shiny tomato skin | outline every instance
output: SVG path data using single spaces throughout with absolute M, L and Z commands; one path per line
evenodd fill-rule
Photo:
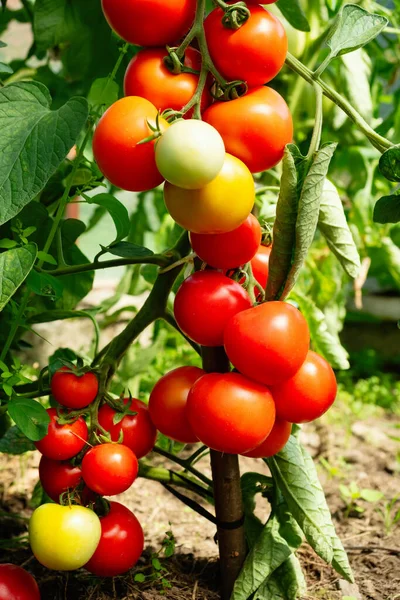
M 173 74 L 164 63 L 164 57 L 169 56 L 164 48 L 153 48 L 140 50 L 128 65 L 124 80 L 124 90 L 125 96 L 138 96 L 148 99 L 161 113 L 168 108 L 179 111 L 191 100 L 197 88 L 199 76 L 194 73 L 185 73 Z M 196 49 L 189 47 L 185 50 L 184 65 L 191 69 L 201 71 L 201 54 Z M 207 85 L 202 95 L 200 108 L 202 112 L 212 103 L 212 97 Z M 183 118 L 191 118 L 193 114 L 192 108 Z
M 43 488 L 46 493 L 54 502 L 59 503 L 60 495 L 69 490 L 73 490 L 82 480 L 80 467 L 72 465 L 70 462 L 62 461 L 56 461 L 43 456 L 42 455 L 39 465 L 39 477 Z
M 130 410 L 137 413 L 134 415 L 127 415 L 115 425 L 113 421 L 116 411 L 106 404 L 101 407 L 98 413 L 98 421 L 100 425 L 111 434 L 111 440 L 117 442 L 119 439 L 121 430 L 123 434 L 123 444 L 131 449 L 138 459 L 143 457 L 149 453 L 153 448 L 155 444 L 157 435 L 157 431 L 151 420 L 149 411 L 147 405 L 143 402 L 134 398 L 125 398 L 123 401 L 126 406 L 130 401 Z
M 270 81 L 276 76 L 283 66 L 287 55 L 288 43 L 285 30 L 279 19 L 260 6 L 249 6 L 250 16 L 246 22 L 237 30 L 225 27 L 222 22 L 224 11 L 220 8 L 214 9 L 207 17 L 204 24 L 206 37 L 210 54 L 217 69 L 228 81 L 241 80 L 246 82 L 249 88 L 261 86 Z
M 247 218 L 253 207 L 255 198 L 255 191 L 254 180 L 245 164 L 230 154 L 226 154 L 225 161 L 221 170 L 215 179 L 201 189 L 193 190 L 183 189 L 166 182 L 164 188 L 164 199 L 167 209 L 174 220 L 184 228 L 191 232 L 203 234 L 225 233 L 237 228 Z
M 194 433 L 187 418 L 186 411 L 186 405 L 188 393 L 193 385 L 204 373 L 202 369 L 192 366 L 179 367 L 169 372 L 159 379 L 155 385 L 150 395 L 149 402 L 149 409 L 152 420 L 158 430 L 166 436 L 176 441 L 184 443 L 195 443 L 199 440 Z
M 51 380 L 51 391 L 54 398 L 59 404 L 71 409 L 78 409 L 86 407 L 96 398 L 98 390 L 98 380 L 96 376 L 93 372 L 88 372 L 80 376 L 70 371 L 64 367 L 55 372 Z
M 255 255 L 260 244 L 262 232 L 258 220 L 251 213 L 244 222 L 237 228 L 230 232 L 219 234 L 207 234 L 209 235 L 190 233 L 190 239 L 193 250 L 202 261 L 215 268 L 227 270 L 234 269 L 250 261 Z
M 137 518 L 128 508 L 117 502 L 110 502 L 110 509 L 107 515 L 100 517 L 101 529 L 102 531 L 100 541 L 93 556 L 85 566 L 88 571 L 100 577 L 112 577 L 123 574 L 133 567 L 139 559 L 144 549 L 144 536 L 142 528 Z
M 272 386 L 271 390 L 276 404 L 277 413 L 281 419 L 285 419 L 292 423 L 303 423 L 312 421 L 322 416 L 331 406 L 335 401 L 337 390 L 336 377 L 330 365 L 324 358 L 313 351 L 309 351 L 305 361 L 293 377 L 276 386 Z
M 256 253 L 253 257 L 251 261 L 252 271 L 255 278 L 264 290 L 267 284 L 269 271 L 269 260 L 272 248 L 271 246 L 260 245 Z
M 168 44 L 173 46 L 189 29 L 194 19 L 197 0 L 102 0 L 102 6 L 104 14 L 111 28 L 123 39 L 132 44 L 143 46 L 164 46 Z
M 163 179 L 156 166 L 154 151 L 154 141 L 138 145 L 138 143 L 153 134 L 146 121 L 155 123 L 157 115 L 157 108 L 147 100 L 136 96 L 128 96 L 117 101 L 106 111 L 99 121 L 95 130 L 93 138 L 93 149 L 94 157 L 101 172 L 115 186 L 128 191 L 145 191 L 156 187 L 162 183 Z M 161 118 L 159 120 L 161 131 L 165 130 L 168 126 L 166 121 Z
M 276 418 L 274 425 L 270 433 L 262 443 L 254 449 L 248 452 L 244 453 L 244 456 L 252 458 L 267 458 L 274 455 L 282 450 L 286 444 L 290 436 L 292 428 L 292 424 L 286 421 Z
M 182 332 L 195 342 L 203 346 L 215 347 L 223 345 L 225 327 L 230 318 L 239 312 L 248 309 L 252 306 L 252 302 L 248 294 L 239 283 L 216 271 L 198 271 L 187 278 L 180 287 L 176 295 L 174 305 L 174 314 L 178 325 Z
M 83 418 L 79 417 L 74 423 L 62 425 L 57 424 L 57 412 L 55 408 L 48 408 L 47 412 L 50 418 L 50 422 L 47 435 L 38 442 L 34 442 L 36 447 L 42 454 L 48 458 L 61 461 L 70 459 L 80 452 L 85 445 L 88 439 L 88 428 Z
M 200 378 L 190 390 L 187 403 L 187 415 L 194 432 L 202 443 L 217 451 L 232 454 L 240 454 L 248 451 L 259 445 L 269 435 L 275 420 L 275 405 L 270 391 L 265 387 L 251 380 L 238 373 L 209 373 Z
M 307 322 L 299 311 L 290 304 L 279 301 L 275 301 L 262 304 L 237 314 L 229 320 L 224 333 L 225 350 L 232 364 L 244 375 L 266 385 L 274 385 L 292 377 L 301 366 L 306 358 L 309 347 L 310 336 Z
M 0 600 L 40 600 L 41 597 L 38 585 L 35 579 L 23 568 L 13 564 L 8 563 L 0 564 Z
M 82 477 L 87 486 L 93 491 L 104 496 L 110 496 L 122 493 L 128 489 L 136 479 L 138 472 L 138 462 L 136 457 L 130 448 L 122 444 L 109 443 L 105 443 L 93 447 L 86 453 L 82 461 Z
M 270 169 L 278 163 L 283 157 L 285 145 L 292 142 L 293 134 L 293 121 L 288 107 L 284 99 L 276 91 L 268 87 L 264 86 L 251 89 L 244 95 L 234 100 L 226 102 L 216 102 L 204 112 L 203 119 L 216 128 L 224 140 L 226 151 L 235 156 L 245 163 L 251 172 L 255 173 Z

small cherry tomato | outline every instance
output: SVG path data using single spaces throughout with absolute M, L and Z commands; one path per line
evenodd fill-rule
M 287 55 L 288 43 L 285 30 L 279 19 L 259 5 L 257 6 L 249 6 L 250 16 L 246 22 L 238 29 L 232 29 L 223 25 L 222 21 L 224 13 L 223 9 L 219 8 L 214 9 L 205 20 L 204 27 L 210 55 L 218 71 L 229 81 L 240 80 L 245 81 L 250 88 L 262 85 L 272 80 L 279 72 L 283 66 Z
M 271 431 L 267 438 L 257 447 L 249 452 L 244 453 L 244 456 L 252 458 L 267 458 L 281 451 L 286 444 L 290 436 L 292 428 L 292 424 L 286 421 L 277 418 Z
M 148 100 L 134 96 L 119 99 L 103 115 L 97 125 L 93 138 L 93 149 L 94 157 L 101 172 L 114 186 L 130 191 L 143 191 L 151 189 L 161 184 L 163 179 L 156 166 L 154 152 L 154 141 L 141 144 L 137 144 L 153 134 L 147 121 L 155 125 L 158 110 Z M 160 129 L 163 131 L 169 126 L 165 119 L 159 118 Z
M 69 490 L 73 490 L 82 480 L 80 467 L 72 465 L 70 462 L 63 462 L 50 459 L 45 456 L 42 456 L 39 465 L 39 477 L 43 488 L 47 495 L 55 502 L 59 502 L 60 495 Z
M 125 398 L 123 401 L 125 405 L 130 404 L 130 410 L 137 413 L 134 415 L 125 415 L 119 423 L 114 423 L 114 419 L 117 412 L 106 404 L 101 407 L 98 413 L 98 422 L 105 430 L 109 432 L 113 441 L 118 442 L 122 430 L 123 436 L 123 445 L 128 446 L 134 453 L 138 459 L 148 454 L 153 448 L 155 444 L 157 435 L 157 431 L 151 419 L 147 405 L 138 399 L 134 399 Z
M 226 102 L 216 102 L 204 112 L 203 119 L 217 129 L 224 140 L 226 151 L 243 161 L 252 173 L 260 172 L 271 168 L 277 164 L 283 157 L 285 146 L 293 140 L 293 123 L 289 109 L 285 101 L 276 91 L 268 87 L 264 86 L 251 89 L 244 95 L 234 100 Z
M 61 425 L 58 424 L 57 410 L 54 408 L 48 408 L 47 412 L 50 418 L 50 422 L 47 435 L 38 442 L 34 442 L 37 449 L 46 457 L 57 461 L 67 460 L 73 457 L 81 451 L 85 445 L 88 439 L 88 429 L 84 419 L 80 417 L 72 423 Z
M 223 141 L 217 130 L 203 121 L 192 119 L 188 120 L 178 120 L 170 126 L 156 142 L 155 150 L 156 164 L 159 171 L 168 182 L 181 188 L 192 190 L 197 190 L 212 182 L 221 170 L 225 160 L 225 149 Z
M 168 69 L 163 60 L 168 54 L 164 48 L 153 48 L 139 51 L 130 62 L 125 75 L 124 84 L 125 96 L 139 96 L 147 99 L 161 112 L 168 109 L 179 111 L 191 100 L 197 88 L 199 76 L 194 73 L 184 72 L 175 75 Z M 184 63 L 185 67 L 195 70 L 200 71 L 201 67 L 201 55 L 196 49 L 189 47 L 185 50 Z M 211 103 L 212 98 L 207 85 L 202 95 L 200 108 L 202 113 Z M 191 118 L 193 114 L 192 108 L 183 118 Z
M 292 377 L 301 366 L 306 358 L 310 339 L 308 325 L 302 314 L 291 305 L 285 302 L 276 301 L 262 304 L 237 314 L 229 320 L 225 329 L 224 336 L 225 349 L 232 364 L 244 375 L 266 385 L 271 385 L 282 382 Z
M 257 251 L 251 260 L 251 263 L 253 275 L 262 288 L 265 289 L 267 284 L 269 271 L 269 260 L 272 248 L 272 246 L 268 246 L 260 245 Z
M 191 232 L 203 234 L 225 233 L 233 230 L 246 220 L 254 204 L 255 194 L 254 180 L 244 163 L 233 156 L 226 154 L 223 166 L 219 174 L 208 184 L 199 190 L 186 190 L 166 182 L 164 188 L 164 198 L 166 206 L 173 219 L 184 228 Z
M 82 461 L 82 477 L 87 486 L 92 490 L 101 495 L 110 496 L 122 493 L 128 489 L 136 479 L 138 472 L 138 462 L 136 457 L 132 450 L 125 445 L 112 443 L 105 443 L 93 447 L 86 453 Z
M 29 539 L 32 551 L 38 561 L 47 568 L 62 571 L 76 570 L 85 565 L 94 553 L 101 537 L 101 525 L 98 516 L 90 509 L 76 505 L 62 506 L 57 504 L 50 503 L 42 505 L 34 511 L 29 523 Z
M 302 423 L 312 421 L 322 416 L 331 406 L 335 400 L 337 391 L 336 377 L 330 365 L 324 358 L 313 351 L 309 351 L 306 359 L 293 377 L 271 388 L 279 418 L 284 419 L 292 423 Z
M 239 283 L 216 271 L 198 271 L 187 278 L 180 287 L 176 295 L 174 305 L 174 314 L 178 325 L 182 332 L 194 341 L 203 346 L 222 346 L 223 344 L 225 326 L 231 317 L 241 311 L 251 308 L 252 303 L 248 294 Z
M 189 393 L 186 410 L 188 418 L 193 430 L 202 443 L 217 451 L 232 454 L 240 454 L 248 451 L 259 445 L 269 435 L 275 420 L 275 407 L 271 393 L 267 388 L 237 373 L 211 373 L 205 375 L 195 382 Z
M 85 566 L 88 571 L 100 577 L 112 577 L 123 574 L 130 569 L 136 564 L 142 553 L 144 548 L 144 537 L 142 528 L 137 518 L 128 508 L 117 502 L 110 502 L 110 510 L 105 516 L 100 517 L 101 529 L 101 536 L 100 541 L 92 557 Z
M 96 376 L 93 372 L 88 372 L 80 376 L 70 371 L 67 367 L 63 367 L 54 374 L 51 380 L 51 392 L 55 400 L 60 404 L 71 409 L 78 409 L 86 407 L 96 398 L 98 390 L 98 381 Z
M 166 436 L 176 441 L 184 443 L 196 443 L 198 440 L 191 427 L 187 418 L 185 411 L 188 393 L 195 382 L 204 374 L 203 370 L 197 367 L 187 366 L 183 366 L 171 371 L 159 379 L 155 385 L 150 395 L 149 402 L 149 409 L 151 418 L 158 430 Z
M 41 598 L 38 585 L 34 577 L 21 567 L 9 563 L 0 564 L 0 600 L 39 600 Z
M 219 234 L 201 234 L 191 233 L 190 238 L 191 244 L 194 251 L 200 259 L 216 269 L 222 269 L 227 270 L 234 269 L 250 261 L 255 255 L 259 247 L 261 240 L 261 228 L 256 218 L 251 213 L 244 222 L 237 228 L 230 232 Z
M 132 44 L 143 46 L 159 46 L 172 45 L 180 39 L 188 30 L 194 20 L 196 5 L 196 0 L 144 0 L 102 0 L 102 6 L 104 14 L 111 28 L 122 38 Z

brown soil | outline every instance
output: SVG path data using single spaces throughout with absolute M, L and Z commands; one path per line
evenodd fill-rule
M 127 599 L 154 600 L 165 598 L 172 600 L 218 600 L 217 547 L 214 540 L 214 526 L 178 501 L 156 482 L 141 479 L 120 499 L 135 511 L 146 532 L 146 551 L 136 568 L 126 576 L 109 580 L 100 580 L 90 576 L 84 570 L 68 574 L 52 573 L 41 567 L 23 544 L 26 533 L 25 520 L 7 517 L 5 513 L 12 513 L 27 518 L 31 512 L 28 503 L 37 475 L 38 456 L 34 453 L 20 457 L 0 457 L 0 466 L 2 474 L 0 488 L 0 528 L 1 534 L 0 561 L 22 564 L 38 578 L 43 600 L 123 600 Z M 346 596 L 371 600 L 394 600 L 400 597 L 400 525 L 393 524 L 385 531 L 382 513 L 388 502 L 399 494 L 398 479 L 398 424 L 395 419 L 383 416 L 350 425 L 338 422 L 339 410 L 318 427 L 308 426 L 304 432 L 304 443 L 319 462 L 322 453 L 329 463 L 324 469 L 320 464 L 320 474 L 337 530 L 348 552 L 356 579 L 356 587 L 346 587 L 331 568 L 325 565 L 306 544 L 297 553 L 306 572 L 309 588 L 309 600 L 338 600 Z M 357 502 L 364 512 L 347 510 L 339 491 L 339 485 L 354 482 L 361 488 L 380 490 L 385 496 L 379 503 Z M 151 567 L 152 553 L 158 552 L 167 531 L 172 531 L 176 541 L 175 556 L 161 560 L 164 571 L 158 572 Z M 266 471 L 262 461 L 242 460 L 242 470 Z M 135 582 L 134 577 L 139 572 L 148 576 L 144 583 Z M 261 503 L 260 509 L 267 517 L 267 506 Z M 202 466 L 206 471 L 208 466 L 206 459 Z M 400 501 L 391 514 L 400 509 Z

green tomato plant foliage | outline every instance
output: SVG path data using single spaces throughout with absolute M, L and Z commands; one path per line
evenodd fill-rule
M 104 397 L 116 408 L 121 393 L 147 399 L 155 381 L 171 369 L 186 364 L 201 366 L 200 348 L 179 333 L 171 311 L 174 293 L 193 264 L 188 237 L 166 212 L 160 189 L 126 196 L 105 181 L 92 157 L 91 143 L 94 127 L 105 110 L 123 95 L 123 73 L 137 49 L 121 42 L 106 23 L 99 0 L 24 0 L 17 10 L 2 0 L 0 35 L 7 42 L 11 26 L 23 26 L 29 32 L 25 55 L 11 56 L 5 42 L 0 42 L 0 135 L 0 452 L 22 455 L 47 433 L 50 377 L 62 365 L 91 366 L 99 378 L 99 392 L 88 413 L 90 441 L 96 440 L 98 406 Z M 293 117 L 296 143 L 287 144 L 282 164 L 256 176 L 256 212 L 260 222 L 267 224 L 274 240 L 265 300 L 290 300 L 297 304 L 309 323 L 313 349 L 323 355 L 335 369 L 349 369 L 348 355 L 339 338 L 352 285 L 363 267 L 384 287 L 400 292 L 400 192 L 400 88 L 398 70 L 400 55 L 400 0 L 363 0 L 356 5 L 337 0 L 278 0 L 271 10 L 287 24 L 290 50 L 284 68 L 272 84 L 287 100 Z M 305 579 L 295 551 L 305 540 L 343 579 L 354 580 L 347 556 L 335 531 L 313 461 L 293 433 L 283 451 L 266 461 L 272 477 L 248 472 L 241 478 L 247 557 L 233 587 L 232 600 L 291 600 L 305 594 Z M 177 497 L 215 523 L 214 515 L 185 495 L 185 488 L 213 506 L 213 484 L 194 464 L 206 448 L 199 448 L 191 458 L 181 458 L 182 445 L 160 437 L 155 450 L 175 463 L 175 472 L 141 460 L 139 475 L 160 481 Z M 94 336 L 84 357 L 67 348 L 57 349 L 41 374 L 22 359 L 27 332 L 36 333 L 37 324 L 79 318 L 91 321 Z M 179 61 L 195 36 L 203 58 L 198 90 L 185 108 L 200 117 L 200 100 L 209 70 L 216 78 L 220 93 L 228 98 L 233 89 L 216 71 L 208 53 L 203 27 L 204 15 L 223 0 L 198 0 L 194 27 L 173 58 Z M 123 271 L 114 295 L 87 310 L 80 304 L 92 289 L 95 273 L 118 267 Z M 123 330 L 99 351 L 102 330 L 119 322 L 122 310 L 116 306 L 123 295 L 132 297 Z M 102 230 L 95 256 L 90 260 L 80 248 L 89 233 Z M 266 523 L 254 515 L 256 494 L 261 494 L 271 513 Z M 86 222 L 69 216 L 77 198 Z M 150 326 L 151 345 L 144 347 L 137 338 Z M 114 228 L 103 226 L 108 217 Z M 146 298 L 140 306 L 136 297 Z

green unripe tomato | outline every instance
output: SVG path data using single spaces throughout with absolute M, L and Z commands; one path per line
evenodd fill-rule
M 99 517 L 90 509 L 78 505 L 64 506 L 48 503 L 42 505 L 33 512 L 29 525 L 29 536 L 32 552 L 40 563 L 50 569 L 66 571 L 79 569 L 88 562 L 95 552 L 101 537 L 101 526 Z
M 212 181 L 220 172 L 225 159 L 225 147 L 221 136 L 215 128 L 203 121 L 192 119 L 190 120 L 181 120 L 174 123 L 166 130 L 157 142 L 155 153 L 157 168 L 165 179 L 170 183 L 178 187 L 186 189 L 200 189 Z

